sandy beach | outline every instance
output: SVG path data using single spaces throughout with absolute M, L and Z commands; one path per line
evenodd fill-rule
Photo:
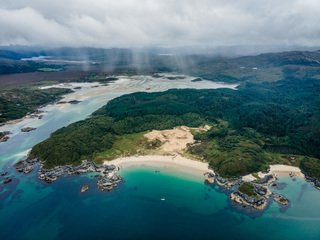
M 123 168 L 131 166 L 146 165 L 150 166 L 163 167 L 172 168 L 177 169 L 196 174 L 200 174 L 202 175 L 207 172 L 210 171 L 208 167 L 208 163 L 192 160 L 191 160 L 180 155 L 171 156 L 155 155 L 148 155 L 144 156 L 135 156 L 123 158 L 119 158 L 111 161 L 105 161 L 104 164 L 112 164 L 117 167 Z
M 270 165 L 270 172 L 267 173 L 267 174 L 259 172 L 259 174 L 258 172 L 259 177 L 263 177 L 268 174 L 274 174 L 277 176 L 289 176 L 289 174 L 293 176 L 304 177 L 304 176 L 301 171 L 300 168 L 292 166 L 276 164 L 277 165 Z
M 209 171 L 214 172 L 211 170 L 209 170 L 209 166 L 207 162 L 203 162 L 189 159 L 179 154 L 187 147 L 187 144 L 193 143 L 194 139 L 189 127 L 183 126 L 179 126 L 169 130 L 154 130 L 144 135 L 149 141 L 153 141 L 156 139 L 162 142 L 162 145 L 152 153 L 148 155 L 139 156 L 135 156 L 120 158 L 110 161 L 105 161 L 104 164 L 112 164 L 120 168 L 124 168 L 130 166 L 145 165 L 162 167 L 173 168 L 196 174 L 203 174 Z M 203 128 L 193 128 L 196 130 L 201 131 L 205 131 L 211 127 L 206 126 Z
M 153 155 L 139 156 L 134 156 L 130 157 L 120 158 L 110 161 L 105 161 L 104 164 L 108 165 L 112 164 L 116 166 L 116 168 L 124 168 L 132 166 L 146 165 L 151 166 L 172 168 L 182 170 L 190 173 L 199 174 L 203 174 L 207 172 L 214 172 L 209 168 L 208 163 L 204 162 L 197 161 L 189 159 L 178 154 L 174 156 Z M 285 165 L 270 165 L 270 172 L 266 173 L 259 172 L 258 175 L 262 178 L 266 175 L 270 174 L 274 174 L 277 176 L 289 176 L 304 177 L 299 168 L 291 166 Z M 244 181 L 252 181 L 256 179 L 250 174 L 242 177 Z

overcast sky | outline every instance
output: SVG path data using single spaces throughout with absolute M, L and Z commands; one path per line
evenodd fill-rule
M 0 45 L 17 44 L 21 45 L 66 46 L 117 47 L 166 47 L 189 46 L 219 46 L 242 45 L 287 45 L 320 46 L 320 0 L 0 0 Z

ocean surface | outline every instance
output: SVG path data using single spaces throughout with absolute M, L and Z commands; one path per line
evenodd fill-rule
M 55 105 L 49 105 L 43 108 L 45 116 L 41 119 L 27 119 L 15 124 L 0 127 L 0 131 L 8 130 L 12 132 L 8 141 L 0 144 L 0 173 L 8 172 L 7 176 L 0 176 L 0 239 L 165 239 L 198 239 L 206 237 L 212 239 L 320 239 L 320 192 L 302 178 L 280 177 L 277 182 L 277 187 L 271 190 L 289 197 L 290 205 L 285 207 L 271 201 L 269 207 L 263 212 L 235 205 L 228 199 L 229 192 L 215 185 L 205 185 L 203 176 L 163 167 L 135 166 L 122 169 L 119 173 L 124 180 L 110 192 L 100 192 L 96 187 L 96 173 L 89 173 L 78 176 L 62 176 L 56 181 L 50 184 L 38 180 L 37 167 L 28 175 L 16 172 L 12 166 L 16 162 L 26 157 L 28 150 L 48 137 L 54 131 L 73 122 L 86 118 L 92 112 L 105 104 L 107 99 L 121 95 L 121 91 L 93 96 L 75 105 L 67 105 L 62 108 Z M 169 82 L 165 88 L 154 79 L 152 91 L 165 90 L 172 87 Z M 185 87 L 186 79 L 174 81 L 174 87 Z M 26 133 L 19 131 L 24 127 L 36 127 L 36 130 Z M 85 183 L 91 186 L 87 192 L 81 194 L 80 190 Z M 197 87 L 214 88 L 218 86 L 210 86 L 204 81 Z M 8 177 L 14 180 L 6 185 L 2 183 Z M 139 85 L 136 81 L 132 91 L 139 91 Z M 141 85 L 140 90 L 144 90 L 145 85 Z M 222 84 L 217 87 L 229 87 Z

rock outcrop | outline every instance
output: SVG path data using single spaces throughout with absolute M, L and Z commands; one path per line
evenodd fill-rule
M 213 172 L 207 172 L 204 174 L 206 183 L 209 184 L 211 184 L 215 182 L 220 186 L 227 188 L 225 189 L 229 189 L 232 187 L 237 185 L 241 185 L 243 183 L 242 178 L 243 177 L 228 179 L 229 178 L 224 178 L 220 177 L 218 173 L 213 170 L 211 171 Z
M 239 204 L 244 204 L 253 207 L 254 209 L 263 210 L 267 205 L 267 199 L 271 197 L 274 193 L 269 190 L 268 186 L 277 180 L 274 174 L 266 174 L 262 179 L 249 182 L 253 185 L 254 196 L 250 196 L 238 190 L 234 191 L 230 196 L 230 199 Z M 214 172 L 208 172 L 204 174 L 206 183 L 208 184 L 212 184 L 215 182 L 220 186 L 229 189 L 235 186 L 240 186 L 245 183 L 240 176 L 240 178 L 227 179 L 220 177 L 219 174 L 213 171 Z M 289 200 L 285 198 L 285 197 L 281 195 L 277 195 L 274 199 L 275 201 L 279 202 L 284 205 L 288 204 Z
M 36 128 L 28 127 L 24 128 L 23 129 L 22 127 L 21 132 L 29 132 L 35 130 L 36 130 Z
M 274 197 L 274 200 L 279 203 L 283 205 L 288 205 L 289 204 L 289 200 L 285 197 L 282 195 L 278 195 Z
M 3 131 L 1 135 L 0 136 L 0 144 L 2 142 L 6 142 L 9 138 L 8 134 L 9 135 L 12 133 L 9 131 Z
M 88 184 L 86 184 L 82 187 L 81 192 L 82 193 L 86 191 L 90 188 L 90 185 Z
M 259 184 L 264 186 L 268 186 L 269 185 L 273 182 L 277 180 L 276 179 L 275 175 L 271 174 L 267 174 L 269 175 L 265 175 L 261 180 L 257 180 L 253 182 L 256 184 Z
M 226 188 L 227 190 L 234 186 L 243 184 L 244 182 L 243 183 L 242 177 L 229 179 L 226 179 L 218 176 L 217 178 L 216 176 L 216 181 L 219 186 L 222 186 Z
M 114 165 L 98 165 L 95 163 L 84 160 L 81 165 L 74 167 L 70 165 L 61 166 L 57 166 L 51 169 L 44 169 L 43 167 L 44 163 L 37 158 L 35 159 L 28 159 L 17 162 L 14 166 L 18 172 L 23 172 L 26 174 L 30 173 L 34 169 L 33 165 L 37 163 L 40 164 L 41 167 L 38 172 L 40 180 L 50 183 L 58 179 L 62 174 L 77 175 L 88 172 L 99 172 L 103 174 L 97 183 L 99 189 L 103 190 L 101 191 L 110 190 L 117 185 L 116 183 L 122 180 L 121 177 L 115 174 L 116 169 Z
M 205 182 L 208 184 L 213 184 L 215 180 L 216 175 L 214 174 L 216 173 L 211 172 L 207 172 L 205 173 L 204 174 L 205 178 Z
M 17 162 L 14 166 L 18 172 L 23 172 L 27 174 L 31 172 L 33 169 L 33 167 L 32 166 L 37 163 L 40 163 L 40 161 L 37 157 L 36 159 L 28 159 L 21 161 Z
M 24 173 L 27 174 L 31 172 L 34 168 L 33 166 L 28 166 L 24 168 Z
M 308 176 L 305 172 L 301 171 L 304 175 L 306 181 L 311 182 L 314 186 L 316 188 L 319 190 L 320 190 L 320 182 L 317 178 L 311 177 Z
M 9 178 L 7 178 L 3 183 L 3 184 L 7 184 L 11 182 L 13 180 Z
M 116 183 L 121 181 L 122 179 L 121 177 L 113 172 L 109 174 L 104 176 L 100 176 L 100 177 L 97 183 L 98 189 L 100 189 L 102 191 L 109 191 L 118 185 Z
M 258 199 L 251 197 L 250 197 L 243 193 L 239 191 L 235 191 L 230 195 L 230 199 L 234 201 L 239 204 L 244 204 L 252 207 L 259 210 L 263 210 L 266 207 L 267 203 L 266 199 L 261 197 L 258 198 Z

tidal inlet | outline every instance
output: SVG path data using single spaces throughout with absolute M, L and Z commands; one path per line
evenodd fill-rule
M 320 15 L 318 2 L 296 0 L 273 3 L 240 1 L 227 3 L 215 0 L 187 1 L 127 1 L 119 2 L 94 0 L 90 2 L 69 0 L 23 2 L 14 0 L 0 4 L 0 24 L 2 31 L 0 38 L 0 239 L 165 239 L 298 239 L 315 240 L 320 238 L 320 76 L 319 26 L 315 24 Z

